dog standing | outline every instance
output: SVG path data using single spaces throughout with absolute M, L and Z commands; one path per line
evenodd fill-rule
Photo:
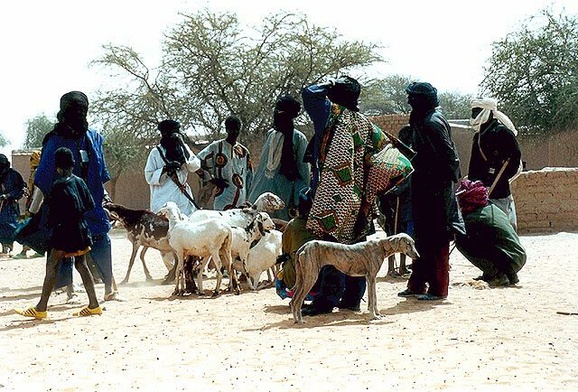
M 368 292 L 368 309 L 372 319 L 379 319 L 376 291 L 376 277 L 385 259 L 395 253 L 402 253 L 413 259 L 419 258 L 414 241 L 410 236 L 403 233 L 381 239 L 371 240 L 349 245 L 319 240 L 310 241 L 296 251 L 296 283 L 293 289 L 294 295 L 290 303 L 295 323 L 303 323 L 301 310 L 304 299 L 314 284 L 322 267 L 326 265 L 332 265 L 344 274 L 355 277 L 365 276 L 367 280 Z

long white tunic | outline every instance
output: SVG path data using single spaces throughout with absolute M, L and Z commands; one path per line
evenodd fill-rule
M 144 171 L 145 178 L 150 188 L 150 210 L 157 213 L 167 201 L 172 201 L 176 203 L 183 214 L 189 215 L 196 210 L 193 204 L 183 193 L 175 183 L 163 170 L 165 163 L 156 146 L 150 151 Z M 177 176 L 180 183 L 184 184 L 189 195 L 193 197 L 190 187 L 187 182 L 188 173 L 197 171 L 201 167 L 199 158 L 186 146 L 185 147 L 190 155 L 188 159 L 177 172 Z M 165 155 L 166 153 L 165 147 L 159 146 Z
M 209 172 L 211 177 L 227 180 L 229 186 L 224 189 L 220 189 L 215 196 L 213 208 L 216 210 L 224 210 L 243 206 L 247 200 L 248 189 L 250 189 L 253 175 L 249 150 L 238 142 L 233 146 L 224 139 L 213 142 L 199 152 L 198 157 L 205 162 L 205 166 Z

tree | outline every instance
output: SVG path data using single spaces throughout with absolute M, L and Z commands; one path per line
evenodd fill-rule
M 396 75 L 392 75 L 381 79 L 375 79 L 369 82 L 362 90 L 362 94 L 360 98 L 360 110 L 367 115 L 377 116 L 389 114 L 401 114 L 410 112 L 411 108 L 407 102 L 407 96 L 405 89 L 413 80 L 410 76 Z
M 10 144 L 8 140 L 1 131 L 0 133 L 0 148 L 2 148 L 8 146 Z
M 90 108 L 105 134 L 107 150 L 110 154 L 112 186 L 123 171 L 138 168 L 132 163 L 146 161 L 147 148 L 158 140 L 157 122 L 167 118 L 177 119 L 185 132 L 212 140 L 218 138 L 223 129 L 224 120 L 233 112 L 243 120 L 244 142 L 249 144 L 263 138 L 271 123 L 274 104 L 277 98 L 284 94 L 299 96 L 303 85 L 347 72 L 357 71 L 362 74 L 362 68 L 382 60 L 376 53 L 378 44 L 344 40 L 335 30 L 312 26 L 304 16 L 288 13 L 278 14 L 265 18 L 260 28 L 247 29 L 241 26 L 233 13 L 218 14 L 205 10 L 195 14 L 182 14 L 183 20 L 165 34 L 161 64 L 155 70 L 146 65 L 138 53 L 129 47 L 106 45 L 104 54 L 91 63 L 110 72 L 113 87 L 99 91 Z M 302 114 L 297 126 L 307 133 L 308 122 Z
M 392 75 L 381 79 L 375 79 L 369 82 L 362 90 L 362 94 L 360 98 L 360 109 L 365 115 L 377 116 L 389 114 L 410 114 L 411 108 L 407 102 L 407 94 L 405 90 L 408 85 L 415 80 L 411 76 L 396 75 Z M 469 118 L 471 110 L 470 109 L 471 95 L 466 95 L 455 92 L 438 92 L 441 110 L 448 119 L 460 119 Z
M 23 143 L 23 148 L 41 148 L 44 137 L 48 132 L 52 131 L 54 126 L 54 122 L 49 119 L 45 114 L 40 114 L 31 119 L 27 120 L 26 125 L 26 135 L 25 139 Z
M 438 95 L 440 103 L 441 111 L 447 119 L 457 120 L 458 119 L 469 119 L 471 115 L 471 103 L 473 96 L 469 94 L 464 94 L 457 92 L 443 92 Z
M 578 60 L 576 56 L 578 49 L 578 16 L 554 15 L 550 9 L 543 9 L 539 15 L 527 19 L 517 31 L 509 34 L 502 40 L 494 43 L 488 66 L 484 68 L 484 78 L 481 84 L 483 92 L 499 99 L 500 109 L 509 115 L 519 129 L 543 132 L 562 130 L 578 125 Z
M 205 10 L 195 14 L 182 14 L 183 20 L 164 36 L 162 63 L 154 71 L 147 67 L 136 52 L 127 47 L 105 46 L 106 54 L 92 63 L 119 71 L 116 75 L 129 76 L 129 82 L 108 91 L 103 91 L 96 105 L 99 115 L 115 120 L 118 126 L 132 131 L 144 140 L 157 137 L 156 122 L 169 117 L 178 119 L 184 128 L 213 139 L 218 137 L 222 131 L 224 119 L 232 113 L 239 115 L 243 122 L 245 132 L 249 135 L 262 136 L 270 126 L 274 102 L 280 95 L 288 93 L 298 96 L 303 85 L 331 76 L 336 77 L 342 73 L 356 70 L 382 60 L 375 52 L 379 45 L 357 41 L 347 42 L 334 30 L 312 26 L 304 16 L 288 13 L 277 14 L 265 18 L 261 27 L 252 29 L 242 28 L 234 14 L 228 13 L 218 14 Z

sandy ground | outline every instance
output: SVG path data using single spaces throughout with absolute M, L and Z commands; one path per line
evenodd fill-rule
M 188 390 L 211 391 L 346 391 L 351 390 L 386 391 L 578 391 L 578 315 L 564 315 L 557 312 L 578 312 L 576 253 L 578 249 L 578 233 L 561 233 L 553 235 L 521 237 L 529 256 L 516 288 L 475 288 L 471 279 L 480 273 L 455 250 L 451 255 L 451 285 L 448 300 L 441 302 L 425 302 L 397 297 L 396 293 L 405 287 L 405 279 L 388 277 L 383 269 L 378 278 L 378 305 L 384 318 L 369 322 L 365 302 L 361 312 L 337 311 L 329 315 L 306 317 L 303 325 L 294 325 L 286 299 L 282 301 L 271 287 L 254 292 L 247 289 L 240 295 L 224 294 L 216 298 L 192 296 L 181 298 L 171 296 L 173 287 L 159 284 L 166 271 L 157 251 L 149 251 L 148 264 L 155 281 L 146 283 L 141 264 L 135 263 L 129 283 L 119 287 L 123 301 L 104 302 L 105 311 L 102 316 L 78 318 L 71 315 L 86 302 L 85 293 L 80 293 L 77 303 L 67 303 L 65 294 L 54 294 L 49 303 L 49 319 L 40 321 L 23 318 L 12 310 L 37 303 L 44 274 L 44 260 L 40 258 L 20 260 L 4 257 L 0 259 L 0 391 L 24 390 L 29 391 L 184 391 Z M 120 283 L 125 274 L 131 247 L 122 230 L 112 232 L 115 276 Z M 105 287 L 98 283 L 97 292 L 102 299 Z M 207 287 L 212 288 L 215 280 L 209 279 Z

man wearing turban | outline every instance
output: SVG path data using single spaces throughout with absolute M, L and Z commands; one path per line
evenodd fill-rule
M 357 80 L 349 76 L 343 76 L 337 79 L 308 86 L 302 90 L 304 108 L 314 124 L 315 133 L 310 143 L 307 159 L 312 163 L 313 173 L 311 186 L 312 204 L 308 217 L 306 227 L 312 234 L 314 238 L 347 244 L 360 242 L 375 231 L 372 221 L 373 205 L 368 199 L 366 181 L 369 168 L 366 162 L 367 152 L 373 148 L 372 137 L 374 127 L 370 121 L 359 112 L 358 101 L 361 91 L 361 85 Z M 303 315 L 314 315 L 332 312 L 334 307 L 352 310 L 359 310 L 361 301 L 366 289 L 366 278 L 347 276 L 332 266 L 324 266 L 320 272 L 318 280 L 319 290 L 311 305 L 303 308 Z
M 29 160 L 30 172 L 27 185 L 27 189 L 25 191 L 26 200 L 25 205 L 27 215 L 29 215 L 29 211 L 36 194 L 36 201 L 41 198 L 37 195 L 40 191 L 35 187 L 34 182 L 34 177 L 38 166 L 40 162 L 40 151 L 36 150 L 31 153 Z M 23 245 L 22 251 L 18 254 L 13 257 L 16 259 L 23 259 L 28 257 L 27 252 L 32 249 L 27 245 Z M 44 255 L 37 253 L 32 257 L 41 257 Z M 34 210 L 37 211 L 37 208 Z
M 468 172 L 468 180 L 480 180 L 489 190 L 489 200 L 505 212 L 515 230 L 517 229 L 517 221 L 514 201 L 510 188 L 510 183 L 521 170 L 521 153 L 519 145 L 516 139 L 517 131 L 512 122 L 505 114 L 497 110 L 497 100 L 490 98 L 474 99 L 471 104 L 472 110 L 470 122 L 477 132 L 474 134 Z
M 174 201 L 184 215 L 191 215 L 196 209 L 192 193 L 187 181 L 189 172 L 194 172 L 201 168 L 200 161 L 183 140 L 183 136 L 180 132 L 180 123 L 171 119 L 160 121 L 157 127 L 161 134 L 160 144 L 150 150 L 144 170 L 144 176 L 150 188 L 150 209 L 154 212 L 159 211 L 167 201 Z
M 411 146 L 417 153 L 412 162 L 415 169 L 411 177 L 412 207 L 416 245 L 420 257 L 412 263 L 412 271 L 406 289 L 397 295 L 404 297 L 416 296 L 419 300 L 439 300 L 447 298 L 449 283 L 449 244 L 456 233 L 464 233 L 464 224 L 458 208 L 453 185 L 460 177 L 459 160 L 455 146 L 451 136 L 451 128 L 441 113 L 435 109 L 439 106 L 437 91 L 429 82 L 415 82 L 407 86 L 408 102 L 412 108 L 409 121 L 411 129 Z
M 72 151 L 74 162 L 73 173 L 84 180 L 94 201 L 94 208 L 87 211 L 84 215 L 93 239 L 93 244 L 89 253 L 105 286 L 104 300 L 118 300 L 113 274 L 111 244 L 108 234 L 111 226 L 108 216 L 102 205 L 107 195 L 104 184 L 110 180 L 104 154 L 104 137 L 94 129 L 89 128 L 87 117 L 89 106 L 88 97 L 81 91 L 72 91 L 63 95 L 60 100 L 60 108 L 54 129 L 44 137 L 40 161 L 34 177 L 35 185 L 45 197 L 51 193 L 56 173 L 55 162 L 55 153 L 58 148 L 65 147 Z M 61 263 L 59 275 L 55 288 L 72 285 L 72 262 Z M 40 213 L 46 216 L 46 203 L 42 203 Z M 33 244 L 27 244 L 34 249 Z M 31 209 L 31 213 L 38 212 Z
M 244 206 L 247 201 L 247 196 L 253 177 L 253 172 L 249 150 L 237 140 L 242 128 L 241 119 L 235 115 L 229 115 L 225 121 L 226 138 L 212 142 L 198 154 L 203 170 L 202 175 L 203 181 L 213 182 L 217 188 L 213 204 L 214 210 L 226 210 Z
M 24 194 L 26 185 L 20 173 L 10 167 L 10 163 L 6 155 L 0 153 L 0 241 L 2 245 L 2 254 L 11 254 L 13 247 L 13 243 L 17 226 L 17 222 L 20 212 L 18 201 Z
M 302 189 L 309 186 L 310 172 L 309 164 L 304 162 L 304 157 L 307 144 L 307 139 L 305 135 L 294 127 L 294 120 L 299 114 L 302 105 L 293 97 L 287 94 L 278 99 L 275 105 L 273 116 L 273 127 L 268 132 L 261 154 L 259 164 L 255 173 L 248 200 L 252 203 L 264 192 L 272 192 L 283 200 L 286 208 L 273 212 L 272 217 L 288 220 L 296 216 L 299 194 Z
M 472 181 L 465 179 L 461 183 L 456 193 L 465 223 L 466 229 L 466 234 L 458 234 L 456 238 L 456 247 L 470 262 L 482 271 L 482 275 L 474 279 L 487 281 L 491 286 L 505 286 L 517 284 L 519 280 L 517 273 L 526 263 L 526 253 L 516 232 L 511 225 L 505 213 L 495 205 L 488 202 L 488 190 L 481 181 Z

